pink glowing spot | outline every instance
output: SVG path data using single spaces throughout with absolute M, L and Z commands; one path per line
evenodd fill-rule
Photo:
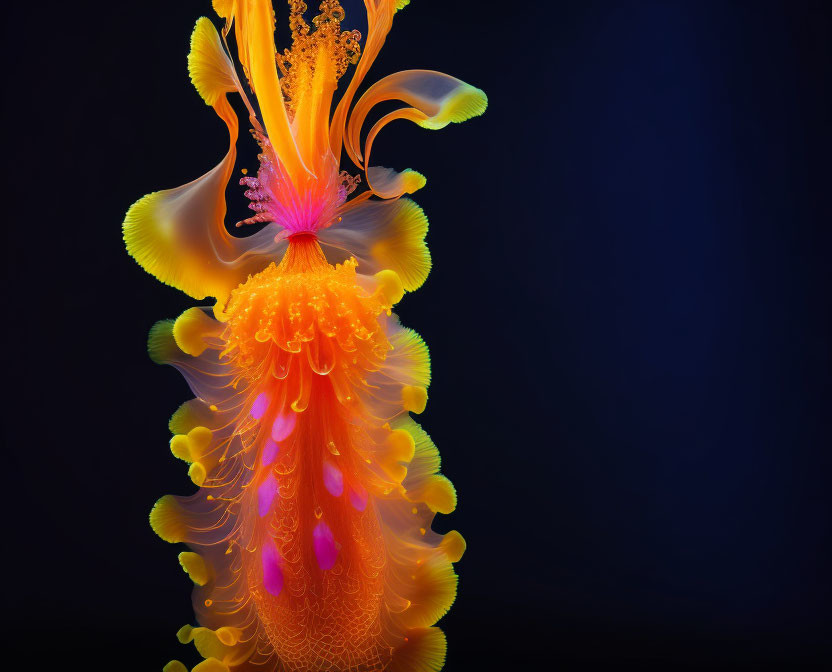
M 313 530 L 313 536 L 314 550 L 319 567 L 323 570 L 327 570 L 332 568 L 336 561 L 338 553 L 334 537 L 329 527 L 324 522 L 320 522 Z
M 356 485 L 349 488 L 349 500 L 353 507 L 359 511 L 364 511 L 368 501 L 368 492 L 360 485 Z
M 263 571 L 263 584 L 266 589 L 271 595 L 275 596 L 279 595 L 283 587 L 283 575 L 280 565 L 280 555 L 272 539 L 268 536 L 263 544 L 261 554 L 261 559 Z
M 261 461 L 262 466 L 268 466 L 272 464 L 279 452 L 279 446 L 272 438 L 268 438 L 265 443 L 262 454 Z
M 260 517 L 263 517 L 269 513 L 278 488 L 277 481 L 271 472 L 258 488 L 258 512 Z
M 343 493 L 344 486 L 343 483 L 343 476 L 341 470 L 329 461 L 325 461 L 323 465 L 323 479 L 326 488 L 331 495 L 338 497 Z
M 260 419 L 265 413 L 268 408 L 270 399 L 268 393 L 261 393 L 256 398 L 251 408 L 250 414 L 255 419 Z
M 272 438 L 276 443 L 284 440 L 293 432 L 296 422 L 296 413 L 291 411 L 284 415 L 282 414 L 277 416 L 272 427 Z

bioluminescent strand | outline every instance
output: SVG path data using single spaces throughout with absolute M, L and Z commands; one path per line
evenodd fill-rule
M 344 11 L 337 0 L 325 0 L 309 23 L 304 2 L 289 1 L 290 48 L 278 53 L 274 40 L 275 16 L 270 0 L 214 0 L 214 9 L 225 22 L 221 34 L 205 16 L 196 22 L 188 58 L 189 75 L 201 97 L 228 126 L 229 150 L 215 169 L 183 186 L 146 195 L 130 208 L 123 223 L 127 250 L 145 270 L 196 299 L 216 298 L 213 308 L 195 307 L 152 328 L 148 342 L 152 360 L 178 368 L 196 397 L 184 403 L 170 420 L 172 454 L 188 463 L 195 494 L 161 497 L 150 513 L 151 527 L 166 541 L 189 545 L 178 558 L 195 585 L 193 601 L 199 627 L 185 626 L 177 633 L 181 643 L 194 642 L 203 659 L 194 672 L 258 671 L 427 672 L 442 669 L 446 637 L 434 625 L 455 600 L 457 580 L 453 567 L 466 545 L 458 531 L 441 535 L 430 530 L 433 516 L 456 508 L 456 491 L 440 471 L 440 457 L 432 440 L 410 416 L 424 411 L 431 371 L 424 341 L 391 313 L 393 305 L 424 282 L 432 263 L 424 241 L 428 222 L 421 208 L 406 196 L 426 184 L 419 172 L 370 165 L 371 149 L 378 133 L 392 120 L 405 119 L 432 130 L 482 114 L 488 104 L 483 91 L 434 70 L 408 70 L 385 77 L 355 96 L 405 0 L 365 0 L 368 30 L 364 44 L 358 31 L 341 31 Z M 260 150 L 258 174 L 239 179 L 254 215 L 236 225 L 266 224 L 248 238 L 230 236 L 225 226 L 225 191 L 234 170 L 239 123 L 227 95 L 240 95 Z M 389 100 L 406 104 L 379 117 L 361 142 L 362 130 L 373 107 Z M 332 110 L 336 87 L 353 65 L 352 77 Z M 359 174 L 341 169 L 342 148 Z M 229 40 L 236 41 L 239 71 L 230 57 Z M 186 666 L 174 660 L 164 670 L 182 672 Z

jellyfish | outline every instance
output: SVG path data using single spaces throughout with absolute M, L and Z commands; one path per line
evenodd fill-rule
M 345 13 L 338 0 L 324 0 L 310 22 L 303 1 L 289 0 L 290 47 L 281 52 L 274 45 L 275 13 L 270 0 L 213 0 L 220 30 L 206 17 L 199 18 L 191 37 L 187 68 L 196 90 L 228 128 L 229 148 L 216 167 L 186 185 L 145 195 L 128 209 L 122 228 L 127 251 L 147 272 L 198 301 L 213 298 L 213 305 L 191 307 L 175 319 L 159 321 L 150 331 L 147 348 L 153 362 L 175 366 L 185 378 L 193 394 L 169 419 L 171 453 L 185 463 L 196 492 L 186 496 L 165 495 L 151 508 L 150 525 L 165 542 L 187 545 L 178 560 L 192 581 L 196 625 L 184 625 L 176 635 L 183 644 L 192 642 L 203 659 L 193 672 L 281 671 L 430 672 L 443 668 L 446 638 L 436 624 L 455 601 L 458 580 L 453 567 L 466 548 L 459 532 L 437 533 L 430 528 L 434 515 L 455 510 L 456 489 L 441 472 L 436 444 L 412 417 L 425 410 L 430 374 L 429 352 L 421 336 L 401 324 L 392 307 L 423 284 L 432 264 L 425 240 L 428 222 L 423 210 L 408 196 L 426 184 L 421 173 L 371 164 L 371 151 L 377 135 L 392 121 L 402 119 L 433 130 L 482 114 L 488 102 L 483 91 L 443 73 L 413 69 L 386 76 L 357 93 L 406 0 L 365 0 L 368 35 L 340 28 Z M 253 235 L 235 236 L 226 228 L 226 188 L 234 174 L 239 122 L 228 96 L 238 96 L 260 150 L 258 173 L 238 178 L 253 214 L 236 226 L 261 226 Z M 376 105 L 390 101 L 405 104 L 381 115 L 364 135 L 365 123 Z M 349 70 L 352 76 L 333 106 L 337 86 Z M 186 666 L 173 659 L 164 671 L 183 672 Z M 228 42 L 236 43 L 236 64 Z

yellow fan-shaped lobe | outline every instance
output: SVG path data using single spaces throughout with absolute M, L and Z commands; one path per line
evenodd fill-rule
M 411 629 L 407 633 L 406 641 L 396 649 L 388 672 L 439 672 L 442 668 L 445 661 L 447 645 L 445 636 L 441 629 L 436 627 Z
M 189 463 L 193 461 L 190 450 L 190 441 L 187 435 L 175 435 L 170 442 L 171 451 L 175 457 Z
M 182 511 L 172 495 L 165 495 L 157 501 L 150 513 L 150 524 L 155 533 L 164 540 L 170 543 L 177 543 L 184 540 L 187 531 L 187 527 L 182 518 Z
M 197 426 L 189 430 L 187 434 L 180 434 L 176 435 L 172 438 L 170 443 L 171 451 L 176 457 L 190 463 L 195 463 L 205 456 L 213 437 L 213 432 L 209 428 L 202 426 Z
M 434 512 L 448 514 L 455 510 L 457 502 L 456 490 L 450 481 L 444 475 L 434 474 L 419 481 L 416 485 L 407 487 L 406 496 L 410 501 L 423 502 Z
M 407 475 L 407 467 L 400 464 L 409 462 L 413 458 L 415 447 L 414 439 L 407 431 L 398 429 L 392 431 L 387 437 L 378 458 L 378 462 L 391 479 L 400 484 Z
M 175 340 L 180 349 L 187 354 L 196 357 L 200 356 L 207 347 L 206 338 L 219 336 L 222 331 L 222 324 L 213 319 L 197 306 L 185 311 L 175 320 L 172 333 Z
M 206 659 L 192 670 L 204 670 L 208 672 L 228 671 L 229 667 L 239 664 L 248 658 L 251 652 L 251 646 L 245 646 L 240 642 L 241 632 L 238 628 L 230 627 L 222 627 L 215 631 L 209 628 L 185 625 L 177 633 L 177 639 L 184 644 L 193 641 L 195 647 L 201 656 Z M 211 663 L 203 668 L 199 667 L 207 663 Z
M 233 64 L 223 49 L 219 35 L 209 18 L 201 17 L 197 22 L 191 36 L 190 49 L 188 56 L 188 68 L 191 81 L 206 104 L 213 106 L 221 96 L 226 93 L 235 91 L 237 87 Z
M 391 424 L 394 428 L 406 431 L 413 437 L 415 445 L 414 457 L 410 462 L 408 470 L 409 475 L 408 482 L 429 475 L 437 473 L 441 466 L 440 456 L 436 446 L 424 429 L 407 414 L 403 414 Z
M 395 200 L 379 201 L 366 201 L 349 210 L 338 224 L 318 232 L 322 244 L 348 250 L 359 260 L 359 267 L 362 274 L 369 275 L 384 269 L 395 271 L 399 276 L 405 291 L 414 291 L 423 284 L 431 268 L 431 256 L 424 240 L 428 229 L 428 220 L 422 208 L 407 197 Z
M 146 195 L 131 206 L 124 219 L 124 236 L 128 251 L 143 268 L 163 282 L 177 288 L 196 299 L 202 299 L 210 295 L 225 295 L 225 289 L 215 285 L 212 278 L 197 270 L 195 264 L 191 272 L 188 264 L 176 263 L 175 252 L 177 245 L 174 220 L 167 211 L 171 202 L 166 191 L 160 191 Z
M 411 601 L 411 605 L 402 615 L 403 621 L 411 627 L 425 627 L 436 623 L 450 608 L 456 597 L 458 579 L 449 560 L 444 553 L 438 553 L 413 570 L 411 586 L 404 596 Z
M 452 530 L 445 534 L 439 547 L 444 551 L 450 562 L 454 563 L 459 561 L 462 557 L 467 547 L 467 543 L 461 534 L 457 530 Z
M 385 237 L 380 238 L 370 249 L 370 253 L 378 262 L 381 267 L 395 270 L 399 275 L 405 290 L 413 291 L 422 285 L 427 277 L 431 268 L 431 255 L 424 241 L 428 228 L 428 219 L 421 207 L 410 199 L 400 199 L 398 210 Z
M 191 642 L 193 638 L 193 633 L 194 629 L 193 626 L 186 624 L 179 629 L 176 634 L 177 639 L 180 643 L 185 644 Z
M 225 626 L 216 630 L 216 636 L 221 643 L 227 646 L 233 646 L 239 642 L 243 632 L 238 628 L 229 626 Z
M 174 320 L 161 320 L 153 325 L 149 333 L 147 346 L 149 355 L 152 361 L 157 364 L 167 364 L 179 355 L 179 350 L 173 337 Z
M 413 458 L 415 449 L 415 443 L 413 438 L 407 431 L 398 429 L 391 432 L 386 441 L 387 452 L 388 458 L 395 461 L 408 462 Z
M 427 392 L 426 387 L 406 385 L 402 389 L 402 400 L 403 406 L 406 411 L 412 412 L 419 414 L 425 410 L 427 401 Z
M 224 662 L 212 657 L 201 662 L 193 668 L 192 672 L 229 672 L 230 668 Z
M 459 123 L 483 114 L 487 108 L 488 102 L 486 94 L 482 90 L 467 84 L 463 84 L 457 88 L 440 103 L 439 111 L 424 120 L 415 122 L 420 126 L 427 129 L 435 130 L 442 129 L 450 123 Z
M 228 234 L 224 222 L 226 212 L 225 191 L 235 162 L 238 119 L 228 100 L 223 96 L 217 100 L 214 110 L 225 123 L 229 133 L 229 150 L 219 164 L 200 177 L 176 188 L 153 192 L 136 201 L 127 211 L 123 224 L 123 236 L 128 252 L 142 268 L 162 282 L 178 289 L 196 299 L 203 299 L 208 296 L 217 297 L 218 305 L 214 310 L 220 312 L 230 291 L 252 274 L 261 270 L 266 261 L 261 255 L 271 247 L 271 243 L 261 244 L 253 255 L 252 238 L 237 238 Z
M 402 361 L 406 361 L 407 373 L 411 384 L 404 387 L 414 386 L 426 388 L 430 382 L 430 359 L 427 345 L 419 334 L 410 328 L 401 328 L 390 335 L 390 343 L 393 349 L 393 355 Z M 418 391 L 414 391 L 414 402 L 421 395 Z M 427 393 L 425 389 L 425 398 Z
M 197 553 L 187 551 L 179 554 L 178 559 L 183 569 L 196 585 L 203 586 L 209 581 L 209 571 L 207 566 L 203 557 Z
M 201 458 L 210 444 L 213 437 L 213 433 L 209 428 L 200 426 L 192 429 L 188 434 L 188 436 L 191 442 L 191 454 L 197 458 Z
M 385 269 L 375 274 L 375 277 L 379 284 L 379 290 L 386 299 L 389 304 L 393 305 L 399 302 L 403 298 L 404 292 L 403 285 L 400 278 L 396 272 L 389 269 Z
M 193 399 L 181 404 L 171 417 L 168 424 L 169 429 L 173 435 L 186 434 L 196 427 L 210 423 L 212 411 L 202 402 L 197 399 Z
M 172 660 L 163 667 L 163 672 L 188 672 L 186 666 L 180 661 L 176 660 Z
M 202 463 L 197 461 L 191 464 L 188 471 L 188 475 L 192 482 L 199 487 L 203 485 L 207 476 L 207 471 L 205 467 Z

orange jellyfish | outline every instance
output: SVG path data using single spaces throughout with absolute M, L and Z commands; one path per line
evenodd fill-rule
M 280 53 L 274 43 L 275 15 L 270 0 L 214 0 L 214 8 L 224 22 L 221 34 L 205 16 L 196 22 L 188 58 L 189 75 L 201 97 L 228 126 L 229 150 L 214 169 L 184 186 L 148 194 L 131 206 L 122 225 L 127 250 L 147 272 L 198 300 L 214 297 L 213 307 L 195 307 L 152 328 L 148 348 L 154 362 L 174 365 L 186 378 L 195 397 L 182 405 L 170 419 L 172 453 L 187 463 L 195 494 L 163 497 L 153 506 L 149 523 L 163 540 L 189 546 L 178 558 L 195 585 L 193 602 L 199 627 L 186 625 L 177 633 L 181 643 L 193 642 L 203 658 L 194 672 L 258 671 L 425 672 L 442 669 L 446 639 L 435 625 L 455 600 L 457 579 L 453 566 L 466 547 L 458 531 L 441 535 L 430 530 L 433 516 L 456 508 L 456 491 L 439 472 L 440 458 L 433 441 L 410 416 L 424 411 L 431 369 L 426 344 L 391 312 L 393 305 L 424 282 L 432 263 L 424 240 L 428 222 L 421 208 L 406 197 L 426 184 L 419 172 L 370 165 L 375 136 L 389 123 L 401 118 L 433 130 L 483 114 L 487 103 L 484 92 L 446 74 L 414 69 L 385 77 L 355 96 L 405 0 L 365 0 L 368 31 L 362 47 L 358 32 L 340 30 L 344 11 L 337 0 L 324 0 L 309 23 L 304 2 L 289 0 L 292 47 Z M 254 215 L 239 224 L 266 224 L 251 237 L 230 236 L 225 225 L 225 191 L 234 169 L 239 124 L 227 94 L 240 95 L 260 150 L 258 174 L 240 179 Z M 365 121 L 376 104 L 400 100 L 406 105 L 380 116 L 360 142 Z M 335 89 L 352 64 L 355 72 L 332 110 Z M 358 172 L 354 176 L 341 168 L 342 147 Z M 182 672 L 186 666 L 171 660 L 165 672 Z M 230 39 L 236 42 L 239 70 L 230 56 Z

